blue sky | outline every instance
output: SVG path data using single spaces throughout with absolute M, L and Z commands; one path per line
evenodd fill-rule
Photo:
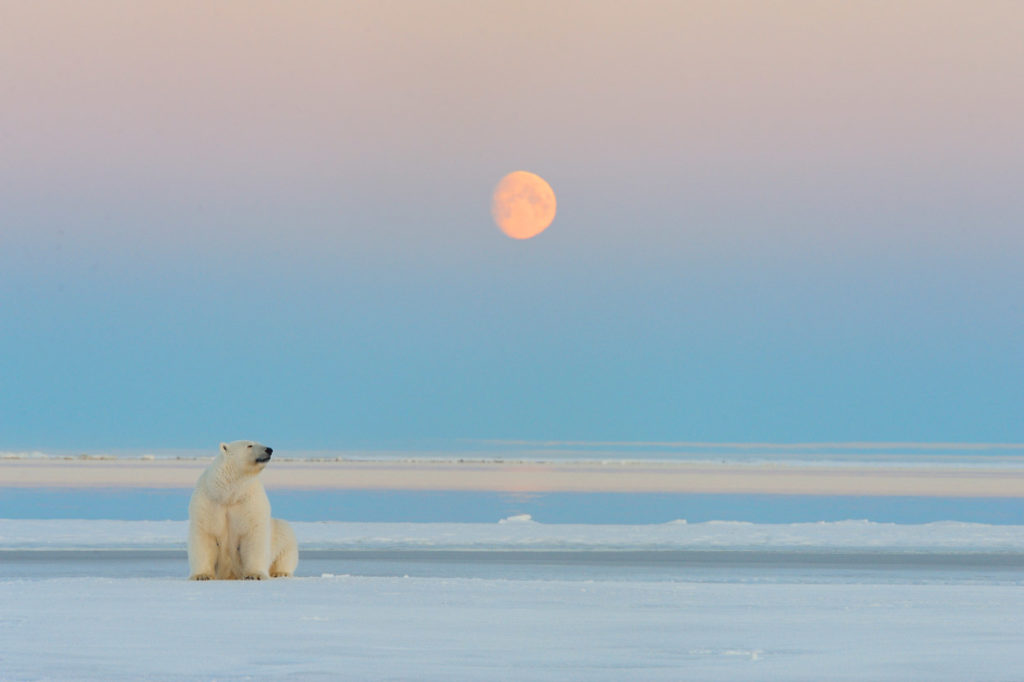
M 437 3 L 431 12 L 367 3 L 311 4 L 289 9 L 263 3 L 224 4 L 219 14 L 186 3 L 45 9 L 8 6 L 0 68 L 10 84 L 0 127 L 8 146 L 0 171 L 0 449 L 205 447 L 225 439 L 254 438 L 284 449 L 329 449 L 464 438 L 653 441 L 1024 441 L 1023 200 L 1019 190 L 1024 164 L 1024 50 L 1015 31 L 1020 8 L 902 3 L 844 9 L 791 1 L 730 13 L 715 4 L 645 3 L 625 18 L 616 4 L 532 5 L 517 21 L 497 22 L 498 4 Z M 490 192 L 503 174 L 519 168 L 545 176 L 558 196 L 559 213 L 549 231 L 523 243 L 508 239 L 490 222 Z

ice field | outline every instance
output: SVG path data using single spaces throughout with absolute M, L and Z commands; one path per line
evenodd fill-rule
M 191 582 L 186 579 L 187 499 L 203 461 L 150 459 L 108 460 L 7 457 L 0 464 L 0 583 L 0 680 L 238 680 L 247 679 L 448 680 L 1020 680 L 1024 669 L 1024 504 L 1020 498 L 1021 462 L 963 460 L 909 468 L 905 462 L 819 467 L 797 463 L 598 463 L 470 462 L 275 462 L 264 475 L 275 514 L 291 520 L 301 547 L 297 577 L 260 582 Z M 849 487 L 851 495 L 786 494 L 795 480 Z M 590 476 L 598 491 L 568 492 L 544 488 L 559 476 Z M 352 482 L 369 471 L 390 487 L 333 487 L 325 477 Z M 747 480 L 764 494 L 727 490 Z M 713 495 L 701 491 L 708 480 L 725 486 Z M 921 481 L 930 481 L 929 493 L 911 494 Z M 667 488 L 659 493 L 644 487 L 649 480 Z
M 185 580 L 184 522 L 29 520 L 0 521 L 0 679 L 149 679 L 654 680 L 1017 680 L 1024 665 L 1024 527 L 955 523 L 906 525 L 848 522 L 823 524 L 677 523 L 640 526 L 550 525 L 516 517 L 492 524 L 295 523 L 304 554 L 296 578 L 257 582 L 196 583 Z
M 633 581 L 625 570 L 619 578 L 598 581 L 522 579 L 332 577 L 201 585 L 176 578 L 74 578 L 0 581 L 0 647 L 4 679 L 400 679 L 423 680 L 531 679 L 660 680 L 1019 680 L 1024 661 L 1021 633 L 1024 628 L 1024 592 L 1018 584 L 897 584 L 879 583 L 769 584 Z

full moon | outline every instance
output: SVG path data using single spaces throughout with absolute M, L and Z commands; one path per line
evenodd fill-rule
M 492 214 L 495 222 L 506 235 L 512 238 L 523 240 L 532 238 L 545 230 L 553 221 L 556 211 L 556 197 L 550 185 L 541 177 L 526 171 L 515 171 L 503 177 L 494 190 L 492 205 Z

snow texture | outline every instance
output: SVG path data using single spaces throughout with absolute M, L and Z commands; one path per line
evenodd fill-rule
M 446 575 L 344 575 L 345 561 L 334 574 L 256 582 L 226 581 L 197 583 L 184 580 L 184 522 L 56 521 L 0 521 L 0 562 L 8 560 L 0 585 L 0 680 L 185 680 L 236 679 L 565 680 L 1019 680 L 1024 662 L 1024 536 L 1020 527 L 951 523 L 903 526 L 857 522 L 768 526 L 742 523 L 668 524 L 657 526 L 546 526 L 521 516 L 492 524 L 295 524 L 301 546 L 382 554 L 412 573 L 418 550 L 471 549 L 498 562 L 485 578 L 445 566 Z M 771 562 L 753 563 L 743 571 L 708 565 L 700 573 L 669 567 L 650 580 L 628 562 L 611 565 L 594 581 L 572 567 L 503 569 L 509 550 L 563 551 L 602 562 L 601 548 L 640 553 L 653 549 L 739 549 L 757 554 L 792 551 L 863 553 L 866 563 L 883 551 L 908 561 L 899 571 L 861 569 L 856 561 L 825 569 L 812 562 L 783 580 Z M 169 571 L 177 572 L 176 553 L 181 552 L 180 577 L 141 577 L 126 556 L 170 548 Z M 34 555 L 72 564 L 63 578 L 37 573 Z M 908 558 L 930 553 L 947 568 L 930 572 Z M 999 554 L 1011 560 L 999 570 L 977 570 Z M 968 555 L 967 570 L 948 562 L 948 555 Z M 92 562 L 99 553 L 109 570 L 99 577 Z
M 0 582 L 0 676 L 4 679 L 207 679 L 598 680 L 1019 680 L 1024 661 L 1024 587 L 1002 585 L 850 585 L 693 584 L 684 582 L 570 581 L 335 577 L 202 583 L 165 579 L 67 579 Z

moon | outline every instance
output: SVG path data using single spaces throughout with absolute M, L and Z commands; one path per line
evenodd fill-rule
M 492 202 L 492 215 L 496 224 L 508 236 L 514 239 L 525 240 L 534 237 L 544 231 L 553 221 L 556 211 L 556 200 L 554 192 L 548 183 L 538 175 L 525 171 L 515 171 L 503 177 L 494 190 Z

